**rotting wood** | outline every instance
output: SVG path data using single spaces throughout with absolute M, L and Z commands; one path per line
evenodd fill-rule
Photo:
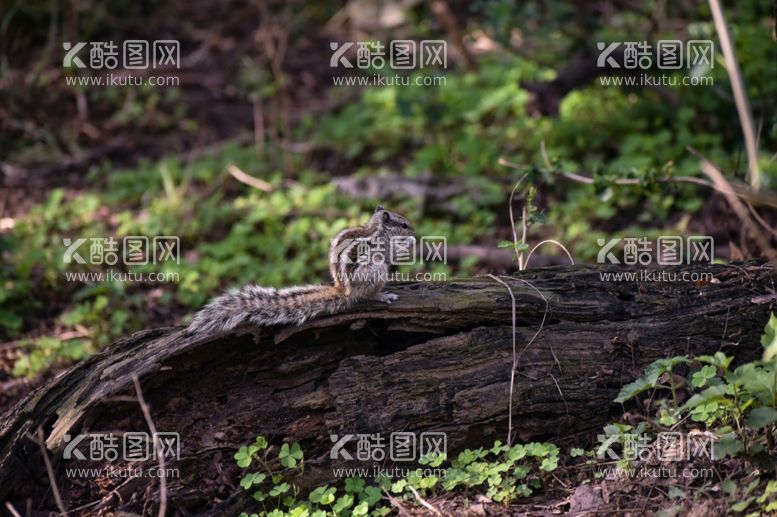
M 25 436 L 43 428 L 64 497 L 69 508 L 94 500 L 101 509 L 140 510 L 131 496 L 156 486 L 153 479 L 111 484 L 113 495 L 89 479 L 76 483 L 64 475 L 64 468 L 83 465 L 61 459 L 66 435 L 102 431 L 144 431 L 145 422 L 133 395 L 132 373 L 138 375 L 158 429 L 181 433 L 180 479 L 169 479 L 168 505 L 199 513 L 215 499 L 228 500 L 216 513 L 234 505 L 238 473 L 232 457 L 236 449 L 259 435 L 301 443 L 306 454 L 306 478 L 300 482 L 309 485 L 332 478 L 330 434 L 445 431 L 449 452 L 506 438 L 511 352 L 510 296 L 505 287 L 484 276 L 441 283 L 404 284 L 389 286 L 401 299 L 393 305 L 371 303 L 291 328 L 246 329 L 225 337 L 185 336 L 176 328 L 146 330 L 124 338 L 41 387 L 0 419 L 0 498 L 21 502 L 28 497 L 45 507 L 54 509 L 38 447 Z M 715 282 L 601 282 L 600 271 L 623 272 L 623 268 L 570 267 L 535 270 L 504 278 L 516 297 L 519 350 L 536 331 L 546 303 L 519 278 L 530 282 L 549 300 L 550 310 L 543 330 L 518 363 L 515 379 L 513 424 L 519 439 L 552 438 L 598 428 L 621 408 L 612 402 L 619 388 L 639 375 L 642 368 L 657 358 L 722 350 L 744 361 L 760 353 L 759 338 L 769 312 L 776 271 L 760 262 L 739 265 L 675 268 L 670 271 L 712 271 Z

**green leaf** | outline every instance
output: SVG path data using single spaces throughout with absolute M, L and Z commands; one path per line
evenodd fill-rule
M 759 484 L 760 482 L 760 478 L 756 478 L 752 481 L 751 481 L 745 489 L 744 494 L 746 496 L 750 494 Z
M 242 446 L 234 456 L 234 459 L 237 460 L 237 465 L 242 468 L 244 468 L 250 465 L 252 461 L 253 456 L 257 450 L 255 446 Z
M 558 457 L 549 457 L 551 458 L 546 458 L 542 460 L 540 468 L 544 471 L 548 472 L 552 472 L 557 468 L 558 464 Z
M 772 311 L 764 329 L 764 333 L 761 338 L 761 343 L 764 348 L 763 360 L 768 361 L 777 355 L 777 318 Z
M 345 481 L 345 489 L 346 493 L 357 494 L 362 493 L 364 489 L 365 483 L 364 479 L 360 478 L 347 478 Z
M 295 467 L 297 463 L 303 459 L 303 454 L 300 445 L 295 442 L 290 446 L 286 442 L 282 445 L 279 457 L 280 462 L 284 467 L 291 468 Z
M 459 454 L 456 461 L 457 466 L 461 466 L 462 467 L 467 465 L 471 463 L 477 459 L 477 454 L 473 451 L 469 449 L 466 449 Z
M 275 497 L 285 493 L 290 490 L 290 485 L 286 482 L 276 485 L 270 490 L 269 495 Z
M 724 371 L 724 372 L 728 370 L 730 364 L 733 360 L 733 356 L 726 356 L 723 352 L 717 351 L 713 356 L 707 355 L 702 355 L 695 357 L 696 361 L 708 364 L 720 369 Z
M 341 513 L 346 509 L 352 507 L 354 500 L 352 495 L 346 494 L 339 498 L 336 503 L 332 506 L 332 510 L 337 514 Z
M 263 473 L 249 473 L 241 479 L 240 484 L 242 488 L 247 489 L 251 488 L 251 486 L 261 484 L 267 476 Z
M 752 429 L 759 429 L 777 422 L 777 410 L 764 406 L 753 408 L 749 414 L 745 422 L 745 427 Z
M 708 380 L 713 378 L 716 376 L 717 370 L 714 366 L 710 365 L 706 365 L 692 375 L 691 383 L 693 387 L 699 388 L 704 387 Z
M 733 497 L 736 492 L 736 486 L 735 482 L 730 479 L 725 479 L 721 485 L 721 488 L 728 496 Z
M 657 378 L 651 382 L 647 379 L 641 376 L 639 379 L 624 386 L 618 394 L 618 396 L 614 401 L 621 404 L 645 391 L 650 390 L 656 387 L 655 381 Z
M 744 447 L 742 441 L 730 436 L 722 438 L 714 444 L 714 459 L 717 460 L 722 459 L 727 456 L 735 457 L 737 453 L 743 450 Z
M 396 494 L 402 493 L 408 482 L 406 479 L 400 479 L 393 483 L 391 487 L 391 492 L 395 493 Z
M 744 500 L 734 504 L 731 506 L 731 510 L 738 513 L 744 512 L 750 504 L 754 501 L 755 497 L 749 497 Z
M 615 400 L 616 403 L 623 403 L 643 392 L 655 388 L 659 378 L 664 373 L 669 372 L 677 365 L 688 361 L 687 356 L 677 356 L 670 358 L 657 360 L 647 367 L 644 375 L 633 382 L 623 387 Z
M 382 494 L 380 489 L 374 486 L 367 486 L 361 496 L 361 500 L 369 506 L 373 506 L 382 498 Z M 355 507 L 354 513 L 355 515 L 356 509 Z
M 681 408 L 682 411 L 687 411 L 701 405 L 709 403 L 713 401 L 725 398 L 727 390 L 727 385 L 723 384 L 708 387 L 702 392 L 691 397 Z

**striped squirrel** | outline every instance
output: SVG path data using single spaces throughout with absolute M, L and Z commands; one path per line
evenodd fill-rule
M 204 333 L 224 333 L 243 325 L 265 326 L 279 324 L 299 324 L 322 313 L 331 314 L 345 309 L 360 301 L 373 300 L 390 303 L 399 297 L 394 294 L 380 292 L 388 279 L 389 268 L 387 257 L 391 237 L 415 238 L 414 230 L 409 220 L 401 215 L 378 206 L 368 221 L 361 226 L 342 230 L 330 241 L 329 260 L 333 285 L 312 285 L 291 287 L 280 289 L 249 285 L 239 289 L 233 289 L 214 299 L 205 307 L 197 313 L 187 329 L 187 334 Z

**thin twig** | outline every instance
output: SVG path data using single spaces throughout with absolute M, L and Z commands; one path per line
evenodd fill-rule
M 409 515 L 409 513 L 404 507 L 400 501 L 391 495 L 388 491 L 384 490 L 384 492 L 391 505 L 395 507 L 398 511 L 398 515 L 402 516 L 403 515 Z
M 6 501 L 5 504 L 6 507 L 13 517 L 22 517 L 10 502 Z
M 550 373 L 549 374 L 553 381 L 559 393 L 560 394 L 565 405 L 566 414 L 569 414 L 569 410 L 568 405 L 562 390 L 561 389 L 555 377 Z
M 452 42 L 464 59 L 468 70 L 475 73 L 478 69 L 478 64 L 474 57 L 467 47 L 464 40 L 464 34 L 458 21 L 452 10 L 444 0 L 433 0 L 430 5 L 432 11 L 440 24 L 444 29 L 448 35 L 448 39 Z
M 552 169 L 552 166 L 547 152 L 546 145 L 544 139 L 540 141 L 540 150 L 542 158 L 544 163 L 548 169 Z
M 233 164 L 228 164 L 227 170 L 233 177 L 242 183 L 266 192 L 270 192 L 273 188 L 271 184 L 263 180 L 254 177 L 246 173 Z
M 749 163 L 749 178 L 751 186 L 756 190 L 760 189 L 761 182 L 757 150 L 757 140 L 751 111 L 741 72 L 722 9 L 719 0 L 708 0 L 715 24 L 733 91 L 738 114 L 744 137 Z
M 433 512 L 435 515 L 442 516 L 442 513 L 436 508 L 419 495 L 415 488 L 414 489 L 411 485 L 407 485 L 407 486 L 413 494 L 418 502 L 425 507 Z
M 520 270 L 524 269 L 523 268 L 523 259 L 522 255 L 518 250 L 518 240 L 514 217 L 513 208 L 513 199 L 516 191 L 519 186 L 527 176 L 525 173 L 516 183 L 511 192 L 509 199 L 509 214 L 511 227 L 515 246 L 514 247 Z
M 520 352 L 516 354 L 516 304 L 515 297 L 512 290 L 508 284 L 499 278 L 491 274 L 486 275 L 506 287 L 511 298 L 512 349 L 513 361 L 510 378 L 509 397 L 508 409 L 509 407 L 507 445 L 511 447 L 512 441 L 512 408 L 514 388 L 514 381 L 518 363 L 522 355 L 535 340 L 544 327 L 547 315 L 549 311 L 549 304 L 546 298 L 536 287 L 526 280 L 520 279 L 515 279 L 526 284 L 537 292 L 545 302 L 546 306 L 540 326 L 537 331 Z
M 540 326 L 531 339 L 527 343 L 518 355 L 516 362 L 516 368 L 517 366 L 517 362 L 523 354 L 528 348 L 536 339 L 544 327 L 545 322 L 549 311 L 549 302 L 542 293 L 534 285 L 527 281 L 523 279 L 516 279 L 522 282 L 534 289 L 545 302 L 545 308 L 541 322 Z
M 571 265 L 575 265 L 575 262 L 567 248 L 562 244 L 560 242 L 553 239 L 546 239 L 535 245 L 529 252 L 526 258 L 525 265 L 528 269 L 529 262 L 532 255 L 540 246 L 544 244 L 551 243 L 556 245 L 562 249 L 567 255 L 570 261 Z
M 747 207 L 749 211 L 755 220 L 766 230 L 774 237 L 777 237 L 777 231 L 768 224 L 758 213 L 755 209 L 751 203 L 747 203 Z
M 516 301 L 512 290 L 508 284 L 492 274 L 488 274 L 489 277 L 501 284 L 507 289 L 510 296 L 512 305 L 511 310 L 512 338 L 512 355 L 513 359 L 510 376 L 508 412 L 508 424 L 507 445 L 511 447 L 512 441 L 512 409 L 514 385 L 515 374 L 517 362 L 516 347 Z
M 777 264 L 777 254 L 768 242 L 751 218 L 745 206 L 742 202 L 735 194 L 731 186 L 719 169 L 711 162 L 692 147 L 688 147 L 689 151 L 700 158 L 702 170 L 718 188 L 726 198 L 733 210 L 753 236 L 760 248 L 773 264 Z
M 758 205 L 763 205 L 777 208 L 777 197 L 772 193 L 765 191 L 756 191 L 752 189 L 744 183 L 733 181 L 729 181 L 731 189 L 735 195 L 752 203 Z M 725 192 L 715 184 L 703 179 L 689 176 L 676 176 L 668 178 L 655 180 L 659 183 L 669 183 L 673 182 L 682 183 L 687 183 L 706 187 L 721 192 Z M 560 172 L 560 174 L 568 179 L 585 184 L 593 184 L 595 179 L 575 173 L 567 172 Z M 608 183 L 619 185 L 640 185 L 644 181 L 633 178 L 623 178 L 619 179 L 609 180 Z
M 35 440 L 39 446 L 40 450 L 45 466 L 54 498 L 61 515 L 66 516 L 68 512 L 63 502 L 56 480 L 51 462 L 48 456 L 48 453 L 45 444 L 45 439 L 43 433 L 42 428 L 38 427 Z
M 522 245 L 526 246 L 527 230 L 527 203 L 524 203 L 522 207 L 521 216 L 521 220 L 522 232 L 521 241 Z M 524 271 L 527 265 L 525 259 L 525 250 L 523 247 L 520 251 L 519 264 L 519 270 Z M 517 242 L 516 247 L 517 249 Z
M 163 448 L 150 412 L 150 409 L 144 398 L 137 374 L 133 373 L 132 377 L 136 392 L 138 401 L 145 419 L 154 441 L 154 446 L 156 453 L 159 466 L 160 494 L 160 501 L 158 515 L 160 517 L 164 517 L 166 513 L 167 503 L 167 489 L 165 456 Z

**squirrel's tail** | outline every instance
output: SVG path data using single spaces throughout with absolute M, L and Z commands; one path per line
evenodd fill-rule
M 294 287 L 277 289 L 251 285 L 238 289 L 233 289 L 214 299 L 205 307 L 197 313 L 186 331 L 190 334 L 203 333 L 225 333 L 243 325 L 266 326 L 278 324 L 299 324 L 321 313 L 332 313 L 347 308 L 348 301 L 336 287 L 323 285 Z

